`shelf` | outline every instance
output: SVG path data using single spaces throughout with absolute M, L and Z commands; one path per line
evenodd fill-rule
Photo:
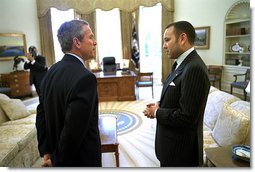
M 242 19 L 237 19 L 233 20 L 229 19 L 227 19 L 232 21 L 227 21 L 226 24 L 234 24 L 246 22 L 250 22 L 250 19 L 249 18 L 246 18 Z
M 248 38 L 252 35 L 248 34 L 244 34 L 246 35 L 227 35 L 226 38 L 237 38 L 248 37 Z
M 241 53 L 237 52 L 225 52 L 225 54 L 229 54 L 238 55 L 250 55 L 250 52 L 245 52 Z

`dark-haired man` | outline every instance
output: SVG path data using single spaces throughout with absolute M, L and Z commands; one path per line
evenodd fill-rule
M 210 85 L 206 66 L 194 48 L 195 32 L 194 28 L 188 21 L 180 21 L 168 25 L 165 30 L 164 35 L 164 43 L 163 47 L 170 59 L 175 59 L 175 63 L 174 68 L 165 81 L 163 87 L 160 100 L 158 103 L 149 103 L 143 113 L 149 118 L 156 118 L 157 122 L 155 144 L 156 155 L 160 162 L 161 167 L 181 167 L 202 166 L 203 162 L 203 115 L 209 91 Z
M 46 59 L 45 57 L 38 54 L 38 51 L 36 47 L 34 46 L 30 46 L 28 50 L 30 52 L 26 54 L 27 59 L 24 64 L 24 69 L 30 69 L 30 85 L 34 84 L 36 91 L 39 97 L 40 92 L 40 88 L 41 82 L 44 76 L 47 71 L 46 63 Z

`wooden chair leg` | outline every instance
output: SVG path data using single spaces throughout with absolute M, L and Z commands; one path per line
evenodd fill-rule
M 244 99 L 246 102 L 247 98 L 247 93 L 244 88 Z
M 153 87 L 152 85 L 152 98 L 154 98 Z
M 115 151 L 116 165 L 116 167 L 119 167 L 119 158 L 118 145 Z
M 231 85 L 230 90 L 231 95 L 232 93 L 233 87 Z

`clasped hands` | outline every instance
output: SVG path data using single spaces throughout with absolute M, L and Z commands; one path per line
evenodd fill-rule
M 157 103 L 149 103 L 151 104 L 148 104 L 147 103 L 146 108 L 143 112 L 146 117 L 151 119 L 155 118 L 154 114 L 155 116 L 155 111 L 159 108 L 159 104 Z
M 27 53 L 25 54 L 26 58 L 30 61 L 33 61 L 34 59 L 34 58 L 31 53 Z

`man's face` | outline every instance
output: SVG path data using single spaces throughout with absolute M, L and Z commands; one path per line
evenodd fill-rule
M 83 58 L 85 59 L 83 60 L 87 60 L 92 59 L 96 57 L 96 47 L 97 43 L 94 37 L 94 35 L 91 30 L 89 26 L 85 25 L 84 24 L 83 28 L 85 32 L 85 35 L 82 41 L 80 42 L 81 44 L 80 50 Z
M 170 59 L 176 59 L 182 54 L 182 50 L 181 50 L 179 42 L 179 38 L 176 39 L 175 35 L 175 31 L 173 26 L 169 27 L 169 28 L 165 30 L 164 35 L 164 42 L 163 47 L 166 51 L 167 55 Z

